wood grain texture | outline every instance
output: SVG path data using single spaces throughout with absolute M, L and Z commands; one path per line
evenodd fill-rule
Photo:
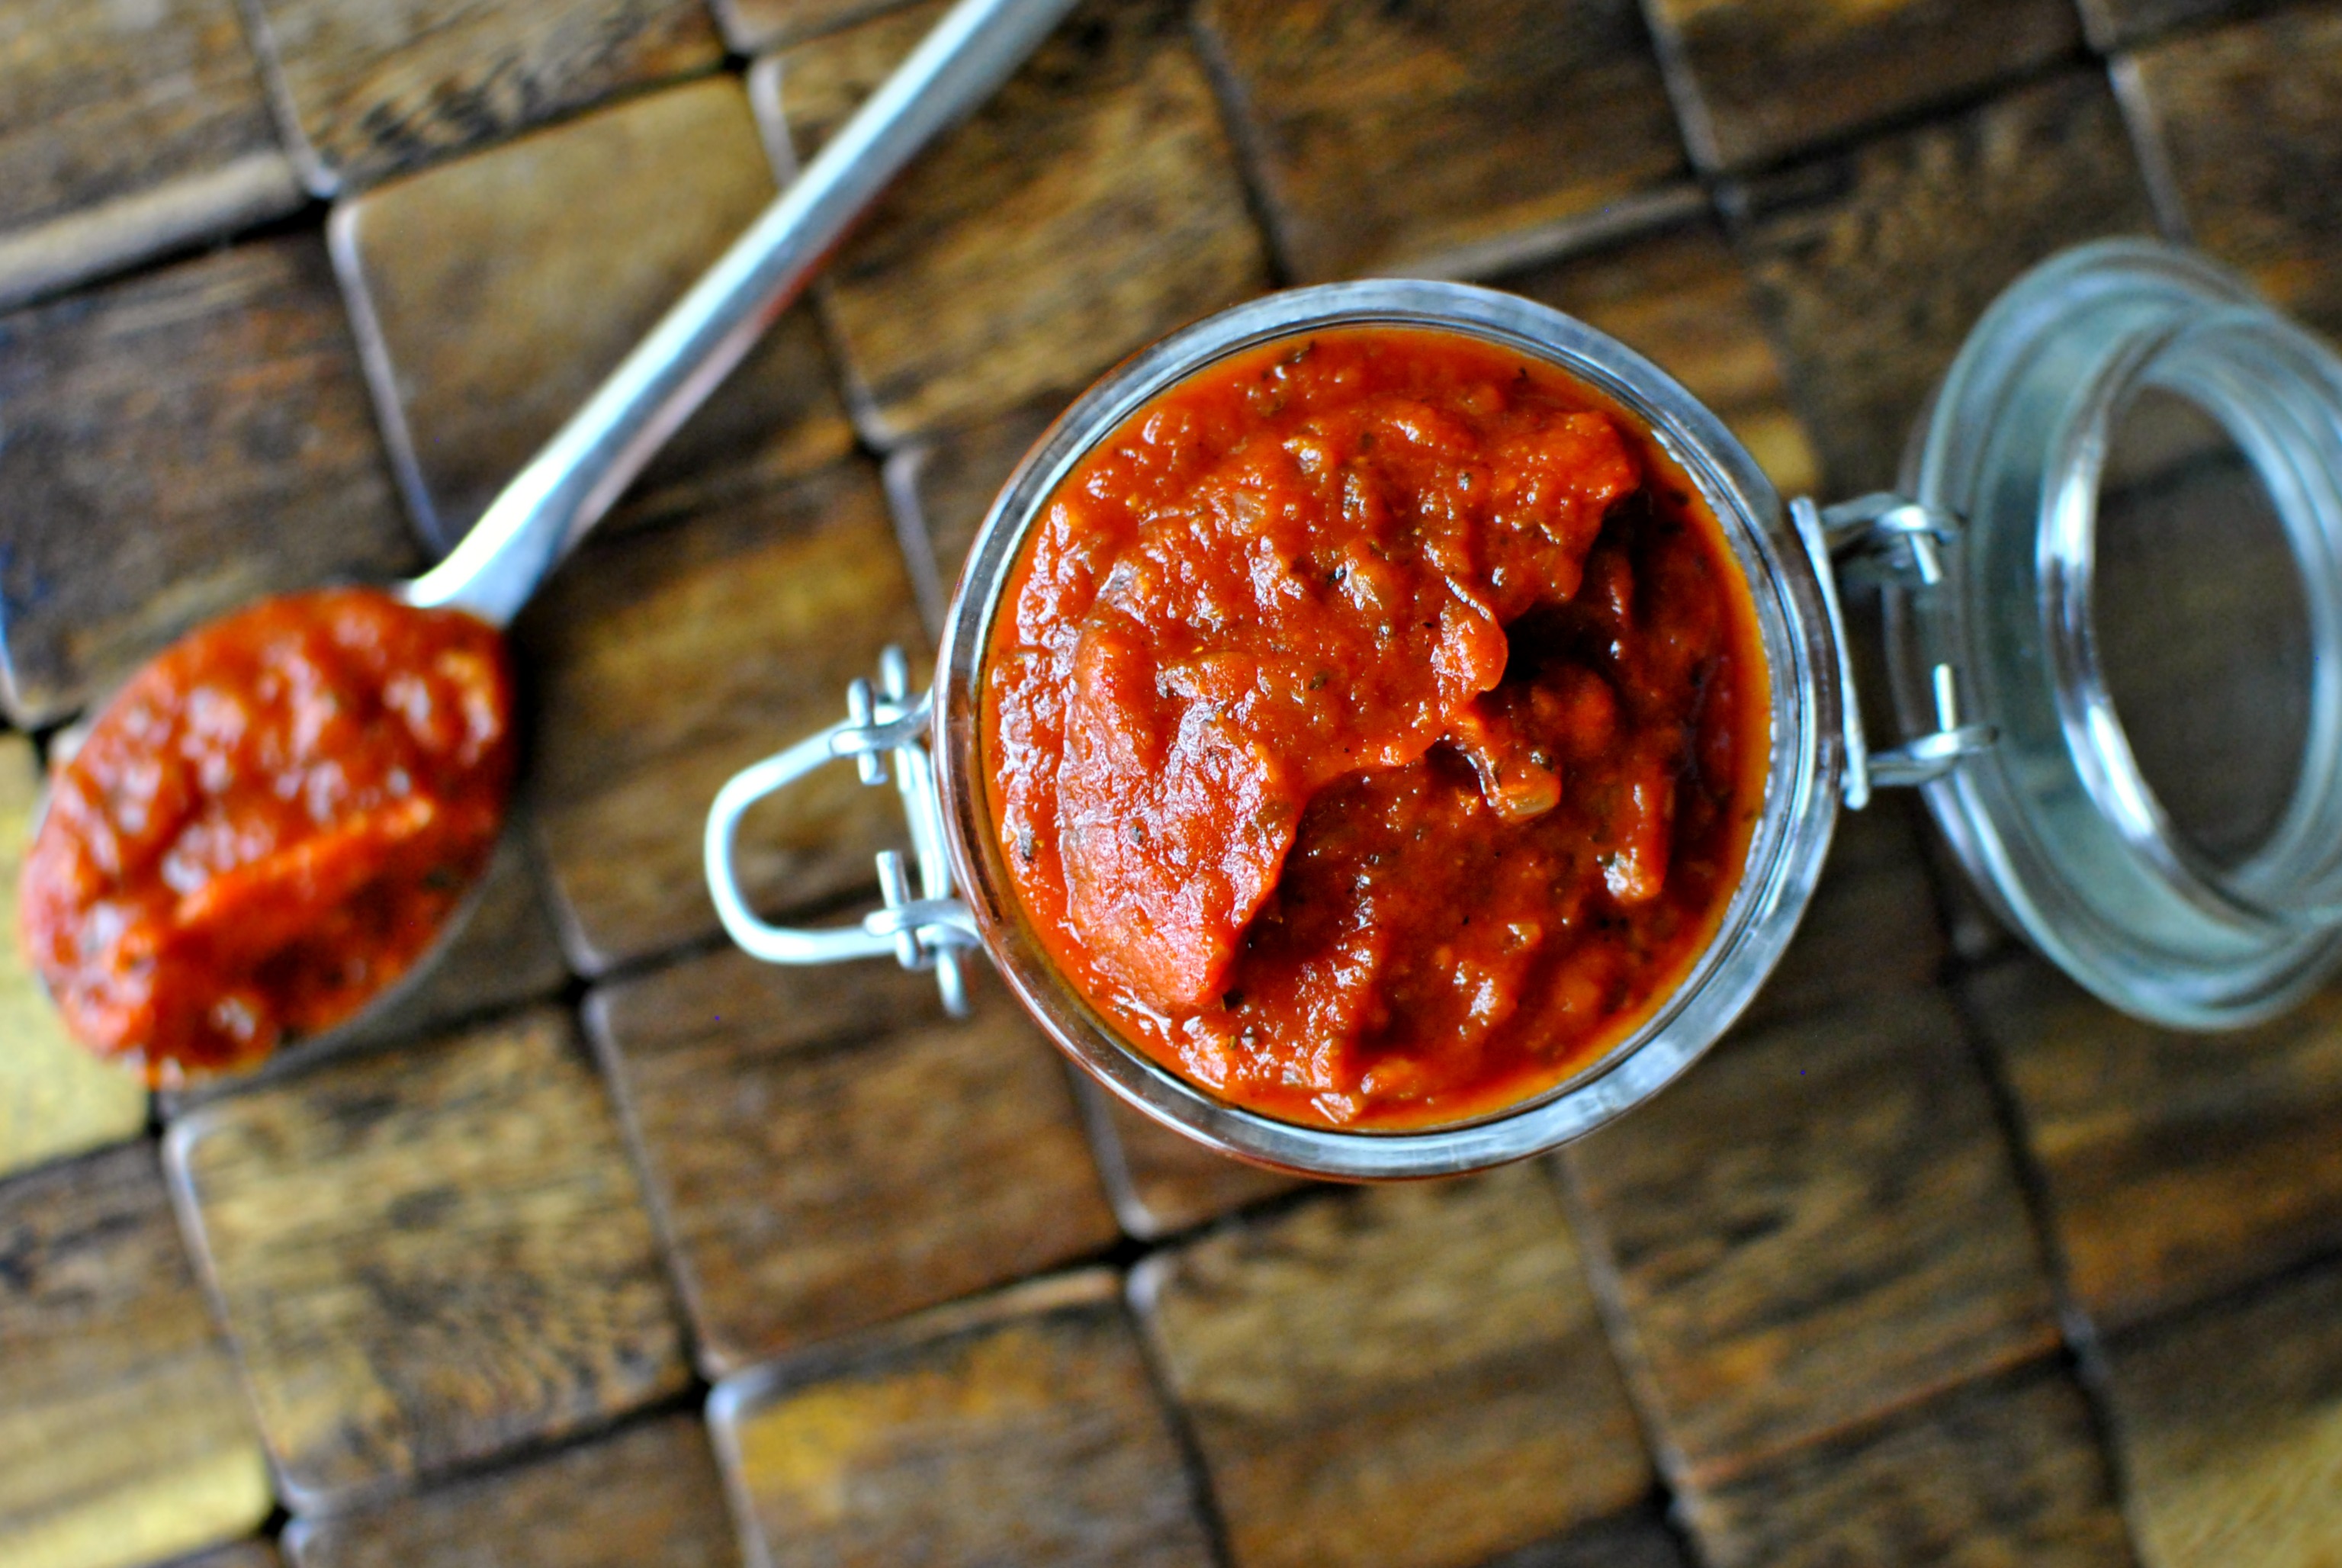
M 0 1559 L 15 1568 L 125 1568 L 249 1533 L 271 1511 L 268 1474 L 234 1369 L 189 1267 L 152 1144 L 143 1142 L 0 1184 Z
M 1790 401 L 1781 359 L 1769 338 L 1746 274 L 1717 224 L 1705 216 L 1617 245 L 1505 278 L 1501 286 L 1575 315 L 1650 357 L 1716 413 L 1749 449 L 1784 495 L 1813 489 L 1820 476 L 1813 445 Z
M 944 1016 L 932 977 L 875 963 L 820 970 L 779 970 L 729 951 L 598 990 L 586 1010 L 653 1195 L 694 1322 L 702 1369 L 717 1378 L 778 1353 L 1037 1272 L 1111 1243 L 1116 1230 L 1089 1157 L 1060 1060 L 979 964 L 976 1015 L 964 1023 Z
M 2004 286 L 2063 246 L 2108 234 L 2152 234 L 2155 221 L 2122 119 L 2103 78 L 2077 73 L 2014 91 L 1959 116 L 1866 144 L 1856 150 L 1727 190 L 1739 218 L 1741 248 L 1787 363 L 1790 386 L 1820 451 L 1828 487 L 1843 494 L 1891 486 L 1912 421 L 1980 313 Z
M 1862 813 L 1842 813 L 1821 879 L 1781 962 L 1742 1017 L 1741 1030 L 1811 1017 L 1861 996 L 1889 998 L 1925 991 L 1937 983 L 1947 959 L 1947 940 L 1922 844 L 1934 829 L 1915 800 L 1905 794 L 1882 794 Z
M 1296 1190 L 1302 1183 L 1295 1177 L 1263 1170 L 1220 1154 L 1131 1109 L 1101 1086 L 1082 1077 L 1076 1084 L 1105 1184 L 1123 1230 L 1138 1240 L 1153 1241 L 1230 1213 L 1242 1207 Z
M 176 1560 L 168 1568 L 285 1568 L 275 1539 L 261 1536 L 189 1557 Z
M 2160 1030 L 2114 1012 L 2028 954 L 1968 976 L 1959 994 L 1978 1033 L 1997 1056 L 2024 1127 L 2072 1296 L 2091 1317 L 2106 1326 L 2136 1322 L 2277 1272 L 2342 1242 L 2342 993 L 2327 992 L 2290 1016 L 2247 1031 L 2210 1036 Z
M 1015 1563 L 1045 1568 L 1206 1568 L 1213 1562 L 1186 1473 L 1111 1274 L 1097 1271 L 1040 1283 L 986 1302 L 964 1304 L 866 1341 L 787 1361 L 725 1383 L 710 1399 L 710 1422 L 756 1557 L 776 1568 L 883 1568 L 913 1561 L 931 1568 Z
M 2127 1568 L 2134 1561 L 2087 1406 L 2069 1374 L 2053 1363 L 1967 1384 L 1874 1427 L 1803 1449 L 1719 1489 L 1692 1489 L 1678 1503 L 1709 1568 L 1836 1568 L 1842 1564 L 1896 1564 L 1899 1568 Z
M 305 235 L 256 242 L 0 319 L 0 406 L 7 410 L 9 439 L 0 445 L 0 492 L 8 497 L 8 548 L 0 562 L 0 704 L 23 725 L 65 716 L 188 627 L 260 595 L 340 577 L 381 581 L 413 566 L 417 553 L 395 499 L 338 295 L 320 242 Z
M 178 1196 L 253 1392 L 263 1431 L 288 1497 L 302 1513 L 327 1512 L 409 1479 L 588 1426 L 686 1386 L 681 1333 L 647 1217 L 606 1098 L 560 1013 L 548 1008 L 450 1039 L 330 1065 L 290 1083 L 213 1103 L 175 1124 L 166 1146 Z
M 2331 336 L 2342 333 L 2342 269 L 2334 259 L 2342 239 L 2342 15 L 2328 7 L 2308 5 L 2226 29 L 2176 37 L 2129 56 L 2126 83 L 2147 135 L 2158 141 L 2194 244 L 2242 270 L 2273 300 Z
M 1256 170 L 1280 255 L 1296 282 L 1392 272 L 1486 273 L 1491 259 L 1525 248 L 1550 247 L 1554 232 L 1586 225 L 1684 173 L 1684 150 L 1646 26 L 1633 0 L 1204 0 L 1197 28 L 1226 81 L 1232 115 Z
M 755 55 L 870 19 L 887 11 L 915 4 L 917 0 L 709 0 L 726 40 L 736 54 Z
M 312 190 L 328 196 L 583 108 L 626 89 L 712 68 L 723 49 L 706 9 L 693 0 L 241 0 L 285 122 L 297 136 L 293 151 Z
M 1621 1351 L 1642 1389 L 1666 1466 L 1679 1483 L 1712 1486 L 1767 1459 L 2046 1352 L 2057 1343 L 2049 1289 L 1984 1082 L 1940 992 L 1871 996 L 1733 1039 L 1655 1101 L 1563 1153 L 1583 1233 L 1628 1331 Z
M 2075 8 L 2066 0 L 1647 0 L 1647 10 L 1668 66 L 1690 151 L 1705 169 L 1717 171 L 1767 163 L 1889 119 L 1979 91 L 2078 51 L 2082 38 Z
M 1017 464 L 1065 406 L 1065 397 L 1046 395 L 1000 415 L 926 438 L 894 453 L 886 462 L 886 484 L 929 625 L 939 638 L 949 601 L 985 516 Z
M 175 5 L 93 5 L 78 0 L 19 0 L 0 14 L 0 308 L 15 305 L 140 258 L 297 207 L 304 199 L 290 161 L 280 149 L 257 68 L 232 0 L 186 0 Z
M 1957 855 L 1944 841 L 1931 834 L 1924 839 L 1924 850 L 1932 872 L 1949 948 L 1961 963 L 1981 964 L 2023 949 L 2023 940 L 2003 924 L 1999 914 L 1987 904 Z
M 1466 1565 L 1616 1512 L 1646 1495 L 1652 1473 L 1557 1197 L 1538 1168 L 1517 1166 L 1476 1178 L 1337 1193 L 1150 1256 L 1133 1275 L 1132 1290 L 1206 1463 L 1233 1559 L 1242 1568 Z
M 146 1128 L 149 1097 L 138 1078 L 95 1058 L 75 1044 L 15 939 L 17 887 L 39 792 L 38 760 L 28 739 L 0 734 L 0 1179 L 44 1162 L 139 1136 Z
M 706 888 L 700 841 L 708 804 L 730 774 L 843 717 L 847 683 L 874 674 L 880 649 L 891 642 L 916 651 L 924 641 L 917 610 L 875 473 L 856 460 L 799 480 L 759 484 L 679 524 L 592 542 L 547 584 L 518 625 L 537 693 L 529 791 L 569 954 L 583 973 L 594 974 L 716 932 L 718 924 Z M 738 843 L 742 883 L 753 899 L 776 910 L 796 910 L 875 882 L 872 854 L 906 841 L 896 791 L 864 787 L 850 765 L 826 769 L 747 816 Z
M 716 1464 L 702 1423 L 694 1416 L 658 1418 L 539 1459 L 341 1517 L 294 1523 L 285 1542 L 295 1568 L 419 1568 L 493 1563 L 498 1568 L 736 1568 L 741 1560 Z
M 2177 28 L 2269 10 L 2287 4 L 2288 0 L 2076 0 L 2090 45 L 2104 54 L 2140 44 Z
M 337 207 L 332 228 L 335 258 L 354 299 L 369 375 L 413 511 L 441 546 L 451 545 L 673 303 L 774 197 L 773 175 L 738 80 L 722 76 L 645 95 L 373 190 Z M 607 528 L 682 514 L 751 484 L 809 471 L 846 455 L 854 439 L 809 311 L 789 314 L 645 472 Z
M 1215 99 L 1174 0 L 1093 0 L 1072 15 L 988 105 L 908 169 L 831 264 L 817 296 L 843 349 L 850 402 L 865 435 L 884 447 L 921 433 L 978 419 L 1047 392 L 1069 393 L 1146 341 L 1265 287 L 1266 263 Z M 926 5 L 780 53 L 760 68 L 756 96 L 797 157 L 806 157 L 941 14 Z
M 198 175 L 277 147 L 255 59 L 247 45 L 233 0 L 185 0 L 174 5 L 86 5 L 69 0 L 16 0 L 0 18 L 0 100 L 8 109 L 0 128 L 0 230 L 16 230 L 138 192 L 160 182 Z
M 1655 1513 L 1637 1511 L 1492 1560 L 1485 1568 L 1691 1568 L 1691 1564 L 1674 1532 Z
M 2117 1340 L 2108 1346 L 2107 1390 L 2133 1525 L 2147 1568 L 2203 1568 L 2248 1563 L 2267 1568 L 2328 1568 L 2342 1540 L 2342 1266 L 2330 1263 L 2241 1299 L 2232 1298 Z

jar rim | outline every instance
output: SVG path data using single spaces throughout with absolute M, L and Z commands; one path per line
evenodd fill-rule
M 1251 301 L 1166 336 L 1100 377 L 1039 439 L 1000 492 L 978 534 L 950 604 L 936 673 L 935 757 L 948 854 L 986 946 L 1014 993 L 1059 1047 L 1137 1111 L 1221 1152 L 1272 1167 L 1351 1180 L 1453 1174 L 1535 1154 L 1582 1135 L 1646 1098 L 1687 1068 L 1737 1017 L 1777 962 L 1810 896 L 1835 827 L 1842 760 L 1837 656 L 1811 560 L 1755 459 L 1706 407 L 1651 361 L 1575 318 L 1525 298 L 1474 285 L 1415 280 L 1372 280 L 1285 291 Z M 1764 806 L 1739 883 L 1715 934 L 1684 976 L 1642 1023 L 1579 1071 L 1515 1104 L 1466 1120 L 1408 1129 L 1339 1129 L 1293 1123 L 1233 1105 L 1164 1067 L 1114 1030 L 1061 974 L 1027 927 L 991 824 L 983 754 L 980 696 L 993 624 L 1030 531 L 1072 469 L 1153 398 L 1215 363 L 1268 343 L 1331 327 L 1381 325 L 1456 332 L 1529 355 L 1577 380 L 1639 422 L 1713 512 L 1746 581 L 1768 667 L 1770 741 Z

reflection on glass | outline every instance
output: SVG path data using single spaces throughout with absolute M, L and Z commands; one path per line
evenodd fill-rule
M 2187 400 L 2149 389 L 2122 416 L 2110 444 L 2100 490 L 2093 619 L 2101 672 L 2141 772 L 2183 838 L 2215 865 L 2233 868 L 2267 838 L 2283 814 L 2297 779 L 2307 724 L 2310 648 L 2307 605 L 2282 524 L 2250 462 L 2217 423 Z

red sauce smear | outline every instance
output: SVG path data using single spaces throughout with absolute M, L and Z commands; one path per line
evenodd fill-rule
M 23 941 L 73 1033 L 99 1054 L 136 1064 L 157 1084 L 249 1064 L 267 1054 L 286 1033 L 311 1034 L 341 1022 L 413 964 L 485 864 L 500 829 L 515 766 L 513 684 L 501 634 L 467 614 L 414 609 L 380 592 L 352 588 L 275 598 L 200 629 L 147 664 L 119 693 L 53 780 L 47 812 L 25 865 L 19 903 Z
M 1298 1123 L 1398 1128 L 1480 1114 L 1533 1095 L 1590 1062 L 1660 1004 L 1710 940 L 1737 884 L 1762 797 L 1769 732 L 1765 666 L 1746 585 L 1715 521 L 1646 432 L 1564 373 L 1466 335 L 1408 328 L 1344 328 L 1233 356 L 1179 385 L 1135 414 L 1059 486 L 1012 577 L 988 649 L 983 736 L 998 842 L 1034 933 L 1067 980 L 1138 1049 L 1230 1102 Z

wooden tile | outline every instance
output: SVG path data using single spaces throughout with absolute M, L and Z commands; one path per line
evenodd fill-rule
M 417 1564 L 495 1563 L 499 1568 L 737 1568 L 741 1559 L 713 1456 L 702 1423 L 694 1416 L 658 1418 L 512 1468 L 461 1480 L 377 1508 L 318 1521 L 295 1521 L 285 1540 L 295 1568 L 411 1568 Z
M 1718 1490 L 1696 1489 L 1677 1501 L 1710 1568 L 1818 1568 L 1851 1563 L 1961 1565 L 1965 1568 L 2128 1568 L 2133 1559 L 2087 1408 L 2070 1375 L 2054 1363 L 1965 1385 L 1869 1430 L 1803 1449 Z
M 2242 270 L 2273 300 L 2330 335 L 2342 332 L 2342 268 L 2334 262 L 2342 226 L 2342 13 L 2313 5 L 2222 30 L 2181 35 L 2128 57 L 2125 83 L 2147 135 L 2157 143 L 2194 244 Z
M 1692 1568 L 1674 1533 L 1655 1513 L 1638 1511 L 1490 1561 L 1485 1568 Z
M 879 445 L 995 414 L 1042 394 L 1074 392 L 1119 358 L 1168 330 L 1260 291 L 1266 267 L 1216 105 L 1175 0 L 1094 0 L 1063 25 L 990 104 L 910 168 L 831 264 L 818 296 L 844 349 L 849 399 L 866 435 Z M 807 156 L 941 14 L 929 4 L 772 55 L 751 86 L 797 157 Z
M 586 1011 L 670 1243 L 707 1374 L 717 1378 L 775 1353 L 1039 1271 L 1111 1243 L 1116 1232 L 1090 1160 L 1059 1058 L 979 965 L 975 1017 L 956 1022 L 944 1016 L 932 977 L 878 962 L 816 970 L 779 969 L 729 950 L 596 991 Z
M 923 640 L 917 610 L 875 473 L 857 460 L 800 480 L 758 485 L 679 524 L 590 542 L 550 583 L 519 624 L 537 695 L 528 789 L 572 962 L 588 974 L 715 933 L 717 924 L 706 887 L 700 842 L 708 804 L 730 774 L 843 717 L 847 683 L 874 674 L 880 649 L 892 642 L 917 653 Z M 799 909 L 875 882 L 873 854 L 908 842 L 895 789 L 864 787 L 850 765 L 822 771 L 746 819 L 739 842 L 742 881 L 753 898 L 778 908 Z
M 1789 400 L 1782 363 L 1763 325 L 1746 274 L 1717 225 L 1703 215 L 1699 220 L 1504 279 L 1502 286 L 1576 315 L 1650 357 L 1719 415 L 1756 457 L 1783 495 L 1814 489 L 1820 477 L 1812 443 Z
M 2243 1033 L 2207 1035 L 2162 1031 L 2117 1013 L 2028 954 L 1968 977 L 1959 992 L 1977 1030 L 1997 1054 L 2026 1132 L 2072 1295 L 2093 1318 L 2108 1326 L 2136 1321 L 2275 1272 L 2342 1242 L 2342 992 L 2328 991 L 2292 1015 Z
M 175 1561 L 169 1568 L 284 1568 L 284 1561 L 273 1538 L 259 1536 L 237 1543 Z
M 985 516 L 1020 460 L 1063 409 L 1066 398 L 1051 395 L 974 424 L 926 438 L 892 454 L 886 466 L 887 489 L 928 623 L 939 637 L 950 598 Z
M 471 0 L 242 0 L 286 122 L 298 137 L 292 150 L 312 190 L 327 196 L 578 110 L 635 86 L 710 69 L 719 62 L 723 48 L 706 11 L 696 0 L 509 0 L 486 5 Z
M 5 308 L 169 249 L 291 211 L 305 199 L 293 166 L 280 148 L 256 66 L 232 0 L 189 0 L 174 5 L 92 5 L 78 0 L 20 0 L 0 16 L 0 101 L 8 106 L 0 132 L 0 308 Z
M 916 0 L 709 0 L 724 35 L 734 53 L 750 55 L 861 22 L 890 10 L 903 8 Z
M 709 1418 L 756 1560 L 779 1567 L 918 1563 L 929 1568 L 974 1568 L 977 1564 L 1206 1568 L 1213 1559 L 1196 1513 L 1188 1479 L 1110 1274 L 1100 1271 L 1043 1283 L 989 1302 L 955 1308 L 874 1340 L 783 1363 L 726 1382 L 711 1396 Z
M 2286 4 L 2288 0 L 2077 0 L 2087 37 L 2095 49 L 2107 53 L 2142 43 L 2177 28 L 2266 10 Z
M 8 549 L 0 563 L 0 704 L 20 725 L 55 720 L 109 686 L 183 630 L 260 595 L 335 578 L 388 579 L 415 564 L 413 538 L 399 514 L 323 245 L 302 235 L 253 243 L 0 319 L 0 406 L 7 410 L 9 439 L 0 445 L 0 493 L 9 496 Z
M 143 1142 L 0 1184 L 0 1558 L 15 1568 L 109 1568 L 150 1561 L 249 1533 L 272 1509 L 267 1473 L 233 1367 L 188 1265 L 151 1143 Z
M 16 941 L 16 890 L 38 794 L 38 763 L 29 740 L 0 734 L 0 1177 L 58 1157 L 139 1136 L 147 1127 L 148 1096 L 139 1079 L 87 1054 L 73 1042 Z
M 1198 30 L 1226 77 L 1232 114 L 1257 174 L 1279 252 L 1296 282 L 1389 272 L 1485 273 L 1523 249 L 1548 248 L 1568 230 L 1609 223 L 1684 172 L 1684 148 L 1644 22 L 1633 0 L 1204 0 Z
M 2081 37 L 2076 11 L 2067 0 L 1648 0 L 1647 10 L 1668 67 L 1692 155 L 1706 169 L 1717 170 L 1767 163 L 1885 120 L 1976 93 L 2079 51 Z
M 1126 1107 L 1106 1090 L 1083 1078 L 1076 1083 L 1105 1185 L 1124 1231 L 1139 1240 L 1155 1240 L 1225 1215 L 1246 1205 L 1296 1190 L 1303 1183 L 1291 1176 L 1263 1170 L 1217 1154 Z
M 1917 790 L 1884 789 L 1860 812 L 1843 812 L 1817 894 L 1782 964 L 1758 998 L 1753 1012 L 1796 1003 L 1821 1004 L 1849 988 L 1923 986 L 1940 981 L 1950 960 L 1980 961 L 2019 946 L 2019 939 L 2004 928 L 1951 847 L 1935 815 Z M 1846 581 L 1840 590 L 1857 693 L 1872 747 L 1897 744 L 1907 734 L 1892 702 L 1885 607 L 1877 584 Z
M 1666 1467 L 1679 1483 L 1713 1485 L 1770 1456 L 1873 1420 L 1944 1389 L 2044 1353 L 2056 1343 L 2051 1295 L 1983 1079 L 1940 993 L 1928 989 L 1863 999 L 1735 1039 L 1654 1101 L 1563 1154 L 1586 1243 L 1628 1329 L 1625 1361 L 1640 1383 Z
M 1466 1180 L 1341 1193 L 1148 1257 L 1131 1283 L 1175 1396 L 1186 1412 L 1238 1567 L 1469 1564 L 1625 1508 L 1646 1495 L 1652 1473 L 1557 1198 L 1540 1168 L 1521 1166 Z
M 2023 949 L 2023 940 L 2002 923 L 2001 916 L 1986 899 L 1947 843 L 1934 831 L 1933 816 L 1920 812 L 1928 827 L 1922 839 L 1951 952 L 1961 964 L 1981 964 Z
M 1787 362 L 1790 386 L 1819 449 L 1829 488 L 1845 494 L 1892 485 L 1911 423 L 1977 318 L 2004 285 L 2063 246 L 2113 233 L 2152 234 L 2154 218 L 2113 94 L 2098 75 L 2075 74 L 2009 93 L 1956 118 L 1926 125 L 1727 192 L 1740 218 L 1742 250 Z
M 1922 845 L 1922 836 L 1934 830 L 1917 802 L 1906 794 L 1879 794 L 1864 812 L 1842 814 L 1822 878 L 1782 961 L 1744 1015 L 1743 1028 L 1807 1018 L 1858 996 L 1893 996 L 1922 991 L 1935 984 L 1946 963 L 1947 941 Z
M 2331 1262 L 2241 1300 L 2232 1298 L 2114 1342 L 2108 1346 L 2107 1392 L 2132 1523 L 2149 1568 L 2213 1568 L 2246 1562 L 2269 1568 L 2326 1568 L 2342 1540 L 2342 1266 Z
M 450 545 L 666 310 L 774 197 L 774 179 L 738 81 L 722 76 L 641 97 L 385 185 L 340 205 L 332 222 L 335 257 L 354 298 L 370 377 L 412 509 L 435 540 Z M 854 441 L 810 313 L 793 311 L 639 479 L 624 511 L 604 526 L 678 514 L 753 480 L 805 472 L 845 456 Z
M 686 1385 L 680 1330 L 636 1184 L 604 1093 L 559 1012 L 548 1008 L 455 1038 L 333 1064 L 285 1084 L 213 1103 L 175 1124 L 166 1147 L 185 1218 L 240 1355 L 285 1493 L 303 1513 L 339 1507 L 391 1484 L 601 1422 Z

